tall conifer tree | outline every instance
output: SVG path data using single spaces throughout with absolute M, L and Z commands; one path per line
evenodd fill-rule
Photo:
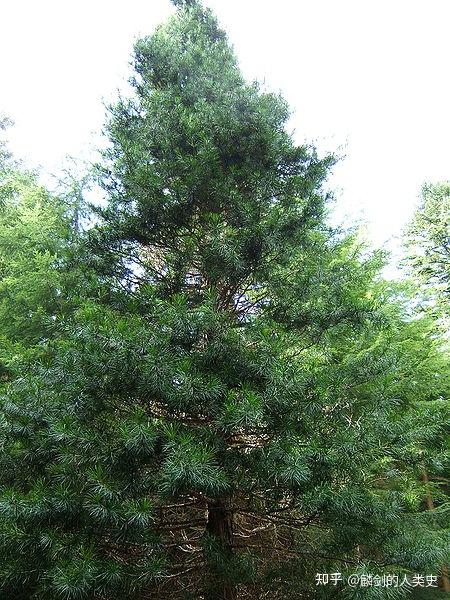
M 387 293 L 372 282 L 381 262 L 376 255 L 362 261 L 355 240 L 334 238 L 323 224 L 326 195 L 321 186 L 334 159 L 319 159 L 313 148 L 295 145 L 285 128 L 289 112 L 283 99 L 244 81 L 225 36 L 211 13 L 194 0 L 177 1 L 176 15 L 135 47 L 134 97 L 112 107 L 108 128 L 110 143 L 100 175 L 110 201 L 100 212 L 102 222 L 88 234 L 83 259 L 97 270 L 101 293 L 93 294 L 61 330 L 60 339 L 50 344 L 46 356 L 10 387 L 3 405 L 0 516 L 0 588 L 4 598 L 63 600 L 163 599 L 328 598 L 331 590 L 315 586 L 314 573 L 370 569 L 376 572 L 430 568 L 443 562 L 443 543 L 430 529 L 409 486 L 416 480 L 404 468 L 412 456 L 401 411 L 411 403 L 411 355 L 402 338 L 406 328 L 394 310 L 380 307 Z M 430 377 L 435 387 L 443 386 L 438 366 Z M 349 589 L 338 586 L 332 591 L 345 597 Z

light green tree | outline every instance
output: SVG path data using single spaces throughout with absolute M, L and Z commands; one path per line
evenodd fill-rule
M 450 182 L 430 183 L 424 185 L 422 189 L 422 200 L 407 230 L 405 242 L 408 253 L 407 260 L 415 275 L 427 286 L 432 286 L 443 299 L 448 303 L 450 296 Z
M 425 184 L 422 188 L 422 200 L 405 234 L 405 245 L 407 253 L 405 262 L 411 275 L 417 281 L 416 290 L 417 297 L 424 297 L 423 307 L 428 319 L 434 324 L 434 329 L 430 329 L 428 336 L 439 339 L 444 353 L 449 354 L 449 334 L 450 266 L 450 182 L 445 182 Z M 442 490 L 448 490 L 448 463 L 443 462 L 447 468 L 435 464 L 435 448 L 431 440 L 423 450 L 424 456 L 422 478 L 426 492 L 426 508 L 433 513 L 444 510 L 448 503 L 448 495 L 442 494 Z M 429 401 L 422 408 L 431 420 L 442 419 L 445 424 L 448 420 L 450 391 L 448 390 L 441 396 L 430 396 Z M 450 594 L 450 583 L 448 575 L 448 568 L 445 563 L 442 569 L 442 579 L 444 591 Z M 442 414 L 437 413 L 432 416 L 433 410 L 437 405 L 440 409 Z M 417 411 L 420 415 L 420 406 Z
M 0 158 L 0 360 L 4 374 L 12 367 L 12 362 L 27 352 L 42 346 L 54 334 L 62 319 L 71 309 L 77 296 L 76 285 L 77 278 L 69 267 L 69 246 L 75 244 L 77 233 L 73 223 L 74 204 L 72 196 L 60 197 L 49 193 L 39 182 L 36 174 L 24 168 L 20 162 L 14 159 L 3 142 Z

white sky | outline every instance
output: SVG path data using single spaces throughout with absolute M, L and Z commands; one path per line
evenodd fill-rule
M 449 44 L 450 0 L 216 0 L 203 0 L 215 11 L 230 37 L 247 78 L 263 80 L 269 89 L 282 92 L 293 109 L 292 127 L 298 141 L 315 141 L 320 150 L 340 150 L 347 157 L 336 168 L 331 184 L 338 192 L 337 215 L 351 226 L 360 218 L 368 222 L 367 233 L 374 244 L 395 247 L 395 237 L 410 217 L 417 202 L 420 186 L 426 180 L 449 179 L 450 110 Z M 66 155 L 89 158 L 98 141 L 104 118 L 103 100 L 113 100 L 131 72 L 129 64 L 133 42 L 138 36 L 149 32 L 174 9 L 168 0 L 2 0 L 0 22 L 0 113 L 7 113 L 16 123 L 9 135 L 11 149 L 33 166 L 41 165 L 44 173 L 57 173 Z

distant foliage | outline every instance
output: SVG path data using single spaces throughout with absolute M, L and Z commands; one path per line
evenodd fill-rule
M 425 184 L 422 189 L 422 201 L 407 231 L 406 244 L 409 251 L 408 260 L 412 268 L 419 278 L 426 284 L 434 287 L 449 300 L 450 296 L 450 182 L 443 182 L 434 184 Z

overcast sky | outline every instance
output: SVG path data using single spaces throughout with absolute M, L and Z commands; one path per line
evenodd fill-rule
M 336 168 L 331 184 L 337 191 L 339 218 L 351 225 L 361 218 L 368 222 L 368 235 L 375 245 L 391 245 L 417 204 L 420 187 L 425 180 L 450 179 L 450 109 L 449 44 L 450 0 L 203 0 L 215 11 L 232 41 L 246 77 L 263 81 L 269 89 L 282 92 L 293 109 L 292 125 L 297 141 L 314 141 L 320 151 L 337 150 L 346 157 Z M 33 166 L 40 165 L 45 173 L 57 173 L 66 155 L 88 158 L 98 143 L 104 116 L 103 102 L 116 98 L 118 87 L 124 90 L 134 39 L 148 33 L 174 10 L 169 0 L 2 0 L 0 27 L 0 113 L 7 113 L 16 123 L 9 135 L 11 149 Z

